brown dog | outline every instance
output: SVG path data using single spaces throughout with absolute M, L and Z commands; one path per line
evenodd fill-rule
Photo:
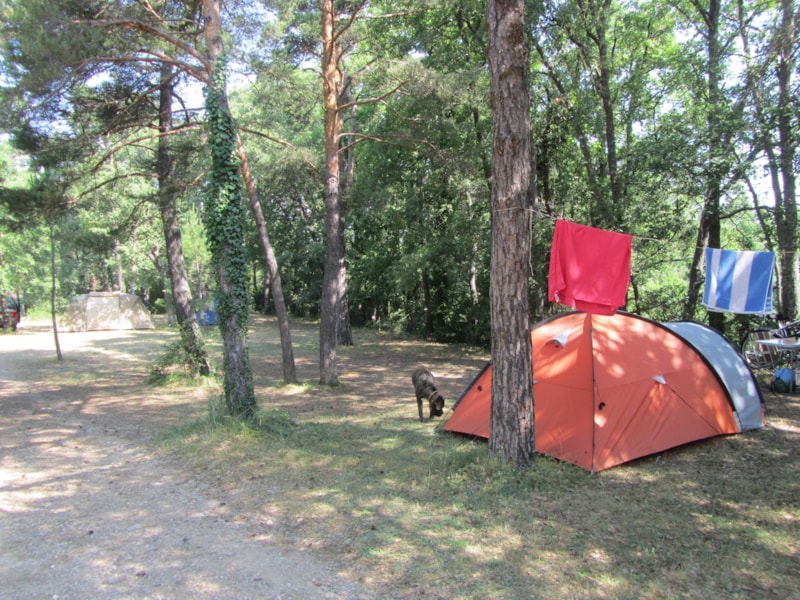
M 442 416 L 445 400 L 441 393 L 437 391 L 433 375 L 429 369 L 423 366 L 418 366 L 413 373 L 412 380 L 414 386 L 418 408 L 419 418 L 421 423 L 423 420 L 423 398 L 428 399 L 429 409 L 429 420 L 436 416 Z

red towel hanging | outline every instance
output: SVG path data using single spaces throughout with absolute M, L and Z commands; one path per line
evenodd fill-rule
M 603 230 L 557 219 L 554 234 L 550 260 L 548 292 L 549 300 L 589 313 L 610 315 L 625 304 L 630 278 L 630 268 L 632 236 Z

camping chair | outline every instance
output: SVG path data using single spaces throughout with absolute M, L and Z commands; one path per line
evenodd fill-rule
M 771 335 L 778 338 L 787 338 L 800 336 L 800 321 L 787 322 L 779 319 L 779 317 L 775 318 L 780 328 L 772 330 Z
M 777 347 L 758 344 L 758 341 L 773 338 L 772 331 L 768 329 L 758 329 L 750 332 L 743 346 L 743 353 L 747 362 L 754 370 L 767 369 L 776 369 L 782 361 L 781 353 Z

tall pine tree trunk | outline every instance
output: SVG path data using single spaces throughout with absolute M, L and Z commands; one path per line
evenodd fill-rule
M 492 402 L 489 450 L 519 467 L 530 464 L 534 451 L 534 418 L 528 284 L 531 235 L 531 204 L 530 199 L 531 153 L 529 77 L 529 53 L 524 20 L 524 0 L 488 0 L 489 49 L 488 54 L 492 95 L 493 125 L 493 179 L 491 199 L 492 215 L 492 248 L 490 293 L 491 311 Z
M 173 124 L 172 102 L 173 90 L 173 69 L 171 65 L 163 63 L 160 74 L 159 139 L 157 167 L 159 187 L 159 206 L 166 245 L 168 270 L 176 319 L 179 326 L 182 346 L 192 362 L 191 367 L 200 375 L 209 375 L 211 370 L 209 360 L 203 344 L 193 305 L 193 300 L 184 261 L 181 232 L 179 222 L 174 188 L 171 184 L 173 165 L 173 158 L 170 150 L 169 137 Z
M 336 353 L 337 325 L 345 291 L 344 261 L 343 216 L 339 196 L 340 165 L 338 151 L 339 138 L 343 129 L 338 101 L 342 80 L 338 65 L 340 49 L 336 42 L 335 21 L 335 9 L 333 0 L 322 0 L 322 39 L 323 45 L 322 62 L 324 107 L 325 159 L 326 167 L 324 189 L 326 248 L 322 289 L 320 320 L 320 384 L 331 385 L 338 383 L 338 370 Z

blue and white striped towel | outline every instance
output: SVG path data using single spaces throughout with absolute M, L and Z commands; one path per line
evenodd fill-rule
M 713 311 L 743 314 L 770 314 L 773 309 L 773 273 L 776 255 L 772 252 L 737 251 L 707 248 L 705 252 L 706 264 L 706 278 L 703 305 Z

